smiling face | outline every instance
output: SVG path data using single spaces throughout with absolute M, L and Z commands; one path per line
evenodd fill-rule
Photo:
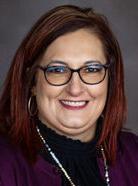
M 101 83 L 94 85 L 89 85 L 82 82 L 78 74 L 79 73 L 73 73 L 71 80 L 67 84 L 60 86 L 54 86 L 49 84 L 45 79 L 43 71 L 42 72 L 39 68 L 36 75 L 36 84 L 34 88 L 33 86 L 33 91 L 36 96 L 37 105 L 38 109 L 38 116 L 41 121 L 54 130 L 58 133 L 64 135 L 73 139 L 78 139 L 82 141 L 88 141 L 92 139 L 95 133 L 96 126 L 97 120 L 102 113 L 105 105 L 107 95 L 108 83 L 108 73 L 105 78 Z M 66 65 L 73 69 L 76 69 L 84 66 L 87 61 L 98 61 L 105 65 L 106 60 L 101 42 L 96 35 L 85 29 L 79 29 L 79 30 L 64 35 L 59 37 L 51 43 L 43 55 L 40 60 L 40 65 L 44 66 L 48 65 L 51 61 L 56 65 L 60 65 L 55 61 L 62 61 Z

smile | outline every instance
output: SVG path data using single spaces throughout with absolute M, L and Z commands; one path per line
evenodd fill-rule
M 60 102 L 62 105 L 63 106 L 68 109 L 74 109 L 72 110 L 77 109 L 81 109 L 85 107 L 87 105 L 88 101 L 75 101 L 65 100 L 61 100 Z

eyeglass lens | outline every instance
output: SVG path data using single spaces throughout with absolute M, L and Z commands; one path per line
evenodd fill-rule
M 81 79 L 84 83 L 91 84 L 96 84 L 100 82 L 104 79 L 106 72 L 106 71 L 105 67 L 101 64 L 100 64 L 96 63 L 98 64 L 94 64 L 86 66 L 85 66 L 77 70 L 74 70 L 68 67 L 69 66 L 59 65 L 51 65 L 46 68 L 45 72 L 45 76 L 47 80 L 50 84 L 56 85 L 60 85 L 65 84 L 69 81 L 72 75 L 72 73 L 77 71 L 78 72 Z
M 49 66 L 45 72 L 45 76 L 48 82 L 52 84 L 56 85 L 65 84 L 63 83 L 67 82 L 71 75 L 71 72 L 69 68 L 65 66 Z

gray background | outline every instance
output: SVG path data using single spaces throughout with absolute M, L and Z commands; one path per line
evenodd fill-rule
M 32 0 L 0 0 L 0 87 L 3 82 L 14 54 L 21 41 L 32 25 L 43 13 L 57 5 L 66 4 L 73 4 L 82 6 L 87 7 L 93 7 L 97 11 L 106 15 L 108 18 L 112 28 L 118 39 L 120 44 L 124 60 L 125 76 L 125 82 L 126 92 L 128 103 L 128 119 L 126 125 L 126 127 L 130 128 L 134 132 L 138 134 L 138 108 L 137 110 L 138 102 L 138 1 L 136 0 L 68 0 Z

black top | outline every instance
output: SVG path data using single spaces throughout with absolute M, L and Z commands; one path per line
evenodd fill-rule
M 98 166 L 96 159 L 97 153 L 96 148 L 96 144 L 98 139 L 98 135 L 96 135 L 94 139 L 91 141 L 86 143 L 82 142 L 79 140 L 73 140 L 64 136 L 58 134 L 39 121 L 38 126 L 42 135 L 46 140 L 48 144 L 52 150 L 59 160 L 60 162 L 67 172 L 76 186 L 106 186 L 105 182 L 102 180 Z M 47 151 L 46 147 L 44 146 L 43 145 L 43 149 L 41 149 L 40 153 L 46 161 L 58 167 L 58 166 L 55 162 L 51 156 Z M 70 186 L 70 184 L 66 177 L 63 174 L 61 170 L 62 178 L 62 186 Z

